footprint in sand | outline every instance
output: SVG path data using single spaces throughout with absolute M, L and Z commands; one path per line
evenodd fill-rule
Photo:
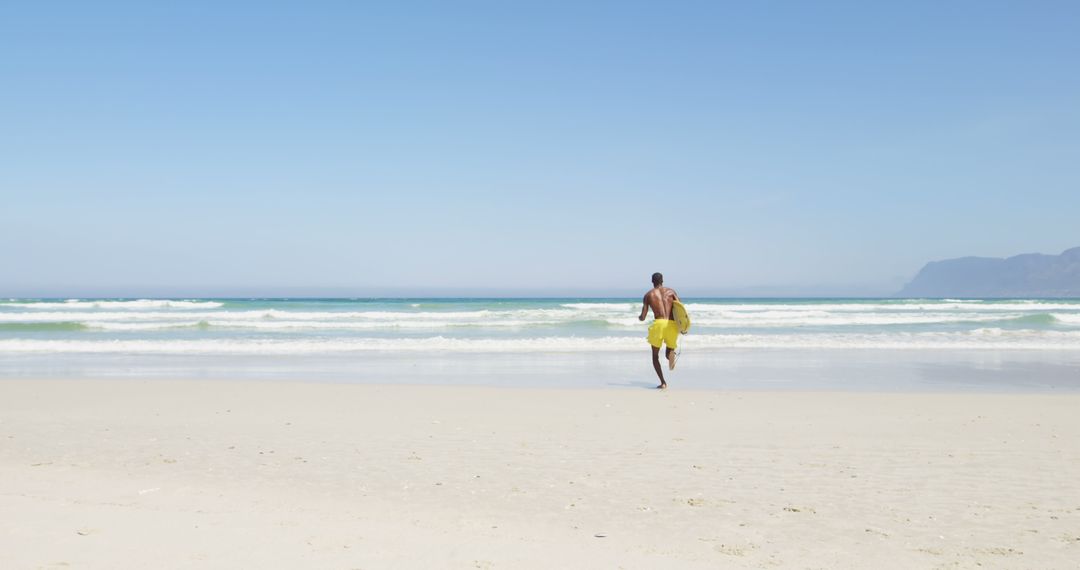
M 972 551 L 982 554 L 987 554 L 999 556 L 1006 556 L 1023 555 L 1022 551 L 1004 547 L 993 547 L 989 548 L 976 548 Z
M 738 556 L 740 557 L 745 556 L 758 548 L 755 544 L 750 543 L 750 544 L 739 545 L 719 544 L 714 546 L 714 550 L 720 553 L 731 556 Z

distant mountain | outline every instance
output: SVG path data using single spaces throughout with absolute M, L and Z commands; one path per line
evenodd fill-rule
M 904 297 L 1080 297 L 1080 247 L 1067 250 L 1060 255 L 1026 254 L 1005 258 L 968 257 L 932 262 L 925 265 L 910 283 L 896 295 Z

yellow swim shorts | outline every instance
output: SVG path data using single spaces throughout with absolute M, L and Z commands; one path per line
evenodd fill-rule
M 676 321 L 667 319 L 656 319 L 648 329 L 648 341 L 650 345 L 656 348 L 660 348 L 662 344 L 666 344 L 668 348 L 674 349 L 677 348 L 677 341 L 679 333 L 679 329 Z

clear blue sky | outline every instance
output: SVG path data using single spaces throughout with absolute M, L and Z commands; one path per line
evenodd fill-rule
M 1056 253 L 1080 242 L 1080 3 L 1073 2 L 489 2 L 130 2 L 8 2 L 0 6 L 0 238 L 4 242 L 0 295 L 299 293 L 618 292 L 645 289 L 651 271 L 664 270 L 671 284 L 691 292 L 723 293 L 765 285 L 802 293 L 890 292 L 930 260 L 966 255 L 1002 256 L 1035 251 Z

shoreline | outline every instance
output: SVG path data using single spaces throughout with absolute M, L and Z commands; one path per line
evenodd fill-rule
M 800 566 L 910 568 L 955 564 L 962 566 L 1067 568 L 1080 552 L 1080 491 L 1074 483 L 1080 464 L 1080 394 L 769 392 L 338 384 L 266 381 L 52 379 L 0 381 L 0 509 L 17 515 L 0 520 L 0 566 L 20 568 L 67 564 L 79 568 L 155 567 L 628 567 L 746 568 Z
M 0 356 L 0 382 L 33 378 L 127 379 L 229 381 L 233 380 L 374 385 L 469 385 L 473 386 L 594 389 L 652 388 L 657 382 L 645 340 L 640 352 L 609 354 L 489 354 L 433 353 L 422 358 L 411 354 L 401 354 L 234 357 L 215 357 L 195 355 L 162 357 L 88 355 L 59 358 L 46 355 L 30 357 Z M 745 391 L 813 391 L 903 393 L 1080 393 L 1080 351 L 946 351 L 850 350 L 811 351 L 798 349 L 703 351 L 686 350 L 673 374 L 665 370 L 665 377 L 678 389 Z

